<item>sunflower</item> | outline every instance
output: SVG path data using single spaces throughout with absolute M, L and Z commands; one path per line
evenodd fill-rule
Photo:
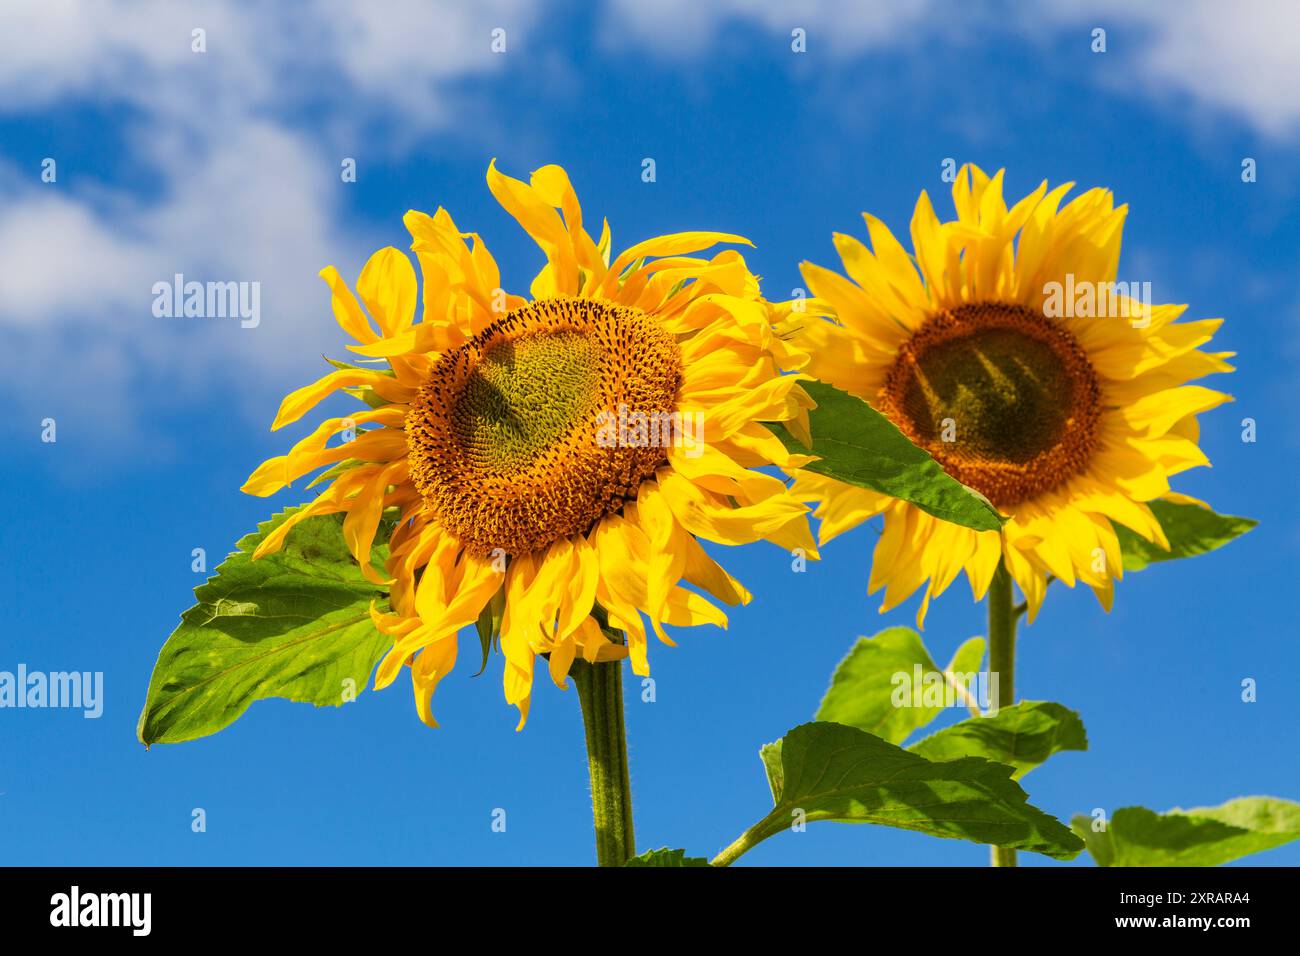
M 1177 323 L 1186 306 L 1152 304 L 1139 285 L 1116 282 L 1125 206 L 1115 206 L 1111 192 L 1094 188 L 1061 205 L 1073 183 L 1048 190 L 1047 182 L 1008 209 L 1003 198 L 1003 171 L 991 177 L 974 166 L 963 167 L 952 189 L 957 219 L 941 223 L 923 190 L 910 223 L 914 255 L 909 255 L 879 218 L 864 215 L 872 247 L 839 233 L 833 238 L 849 278 L 807 262 L 801 266 L 818 314 L 800 329 L 800 344 L 812 354 L 806 371 L 870 403 L 936 459 L 945 472 L 986 496 L 1006 518 L 1002 530 L 981 532 L 939 521 L 912 504 L 807 472 L 798 472 L 792 490 L 803 501 L 816 502 L 822 543 L 878 514 L 884 517 L 869 581 L 870 594 L 884 587 L 883 613 L 926 585 L 917 620 L 920 625 L 930 602 L 964 570 L 978 602 L 1002 561 L 1026 598 L 1030 621 L 1037 614 L 1050 579 L 1089 585 L 1109 611 L 1115 581 L 1123 572 L 1116 524 L 1166 548 L 1169 543 L 1147 502 L 1163 498 L 1191 501 L 1170 491 L 1169 477 L 1208 461 L 1198 446 L 1197 415 L 1230 400 L 1229 396 L 1188 382 L 1210 373 L 1231 371 L 1228 354 L 1199 351 L 1221 325 L 1220 318 Z
M 703 594 L 727 605 L 745 604 L 751 596 L 699 543 L 742 544 L 762 539 L 816 556 L 807 513 L 780 478 L 754 468 L 802 465 L 762 423 L 781 422 L 806 435 L 809 400 L 790 373 L 804 358 L 772 333 L 772 311 L 739 252 L 726 249 L 707 259 L 688 255 L 719 243 L 749 243 L 731 234 L 692 231 L 645 240 L 610 260 L 609 226 L 593 241 L 566 171 L 554 165 L 537 170 L 525 184 L 488 165 L 487 182 L 492 194 L 542 248 L 547 259 L 526 297 L 503 292 L 497 264 L 476 233 L 461 233 L 446 210 L 404 216 L 422 274 L 422 291 L 409 258 L 392 247 L 375 252 L 358 276 L 356 298 L 333 267 L 323 270 L 337 323 L 358 343 L 348 347 L 376 368 L 335 362 L 339 369 L 284 398 L 271 429 L 291 424 L 328 395 L 343 390 L 365 403 L 348 417 L 327 419 L 288 453 L 261 464 L 243 490 L 264 497 L 324 465 L 328 488 L 263 541 L 255 558 L 277 550 L 295 523 L 313 515 L 344 512 L 343 535 L 362 570 L 389 588 L 389 608 L 372 607 L 373 623 L 394 642 L 376 671 L 375 687 L 385 687 L 409 665 L 419 716 L 433 727 L 429 698 L 456 661 L 458 631 L 480 620 L 498 620 L 506 699 L 526 722 L 536 656 L 548 657 L 550 677 L 562 688 L 575 657 L 596 663 L 629 657 L 635 674 L 648 674 L 646 621 L 661 641 L 673 644 L 664 626 L 726 625 L 726 615 Z M 370 550 L 381 527 L 391 527 L 385 577 L 370 565 Z M 329 445 L 340 432 L 356 437 Z

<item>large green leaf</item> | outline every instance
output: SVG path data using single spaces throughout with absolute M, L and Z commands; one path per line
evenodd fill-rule
M 729 862 L 757 842 L 789 828 L 802 810 L 802 819 L 877 824 L 1070 859 L 1084 847 L 1064 824 L 1027 803 L 1026 793 L 1011 779 L 1012 767 L 975 757 L 935 763 L 861 730 L 833 723 L 809 723 L 797 727 L 761 751 L 774 801 L 774 809 L 714 862 Z
M 1170 545 L 1168 551 L 1142 538 L 1123 526 L 1116 525 L 1125 571 L 1140 571 L 1155 562 L 1195 556 L 1213 551 L 1255 527 L 1258 522 L 1245 517 L 1222 515 L 1194 504 L 1177 503 L 1157 500 L 1148 504 L 1163 529 Z
M 696 857 L 687 857 L 683 849 L 670 849 L 665 847 L 657 849 L 646 851 L 627 861 L 623 866 L 630 867 L 681 868 L 686 867 L 707 867 L 711 865 L 707 859 Z
M 811 449 L 780 425 L 768 425 L 791 452 L 818 455 L 818 460 L 802 468 L 851 484 L 912 502 L 924 511 L 942 520 L 979 530 L 998 530 L 1003 522 L 995 507 L 983 496 L 949 476 L 927 452 L 910 442 L 889 419 L 865 402 L 826 383 L 811 381 L 802 383 L 804 389 L 818 404 L 810 413 Z
M 940 730 L 911 746 L 910 751 L 934 761 L 950 760 L 965 756 L 980 756 L 1015 767 L 1014 779 L 1018 779 L 1056 753 L 1065 750 L 1083 751 L 1087 749 L 1086 731 L 1077 713 L 1057 703 L 1034 701 L 1024 701 L 1012 706 L 1000 708 L 995 715 L 974 717 Z
M 137 732 L 142 743 L 187 741 L 219 731 L 237 719 L 254 700 L 272 697 L 336 706 L 345 702 L 349 688 L 359 692 L 391 639 L 379 633 L 369 618 L 369 605 L 383 593 L 365 578 L 346 546 L 341 531 L 342 515 L 315 516 L 297 524 L 280 551 L 253 562 L 251 555 L 261 540 L 298 509 L 291 509 L 258 526 L 216 570 L 215 575 L 194 591 L 199 604 L 187 610 L 163 647 L 153 673 Z M 387 547 L 376 547 L 373 560 L 381 568 Z
M 932 722 L 945 708 L 932 704 L 938 693 L 926 693 L 927 685 L 933 690 L 949 687 L 945 674 L 973 674 L 978 671 L 984 652 L 983 638 L 971 638 L 959 648 L 945 672 L 940 672 L 917 633 L 908 627 L 893 627 L 880 632 L 871 638 L 861 637 L 833 674 L 831 684 L 815 715 L 815 720 L 843 724 L 877 735 L 892 743 L 901 743 L 915 730 Z M 918 665 L 923 676 L 919 688 L 915 679 Z M 951 694 L 956 703 L 963 699 L 955 689 Z
M 1300 804 L 1274 797 L 1245 797 L 1232 800 L 1218 807 L 1169 810 L 1161 815 L 1142 807 L 1121 808 L 1114 813 L 1101 832 L 1094 831 L 1092 818 L 1077 814 L 1072 821 L 1072 830 L 1086 841 L 1089 852 L 1099 866 L 1215 866 L 1282 845 L 1300 838 Z

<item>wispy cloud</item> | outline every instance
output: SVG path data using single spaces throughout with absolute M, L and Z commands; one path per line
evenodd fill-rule
M 59 178 L 43 183 L 39 165 L 0 165 L 0 327 L 16 347 L 6 350 L 4 377 L 13 397 L 37 410 L 94 411 L 105 429 L 131 426 L 144 381 L 177 395 L 218 378 L 235 393 L 276 389 L 314 372 L 312 356 L 337 344 L 317 271 L 327 263 L 356 267 L 373 244 L 346 227 L 339 163 L 362 143 L 367 156 L 383 155 L 397 136 L 369 137 L 375 129 L 401 130 L 410 138 L 448 127 L 458 119 L 458 84 L 500 70 L 502 59 L 490 50 L 491 31 L 499 26 L 516 45 L 532 23 L 531 5 L 516 0 L 358 4 L 332 0 L 282 6 L 224 3 L 36 1 L 6 4 L 0 39 L 0 115 L 39 117 L 73 106 L 92 115 L 87 123 L 126 153 L 103 181 L 84 171 L 106 146 L 88 138 L 72 155 L 52 152 Z M 198 280 L 260 282 L 263 320 L 256 329 L 205 327 L 152 315 L 152 285 L 179 273 Z M 195 29 L 202 29 L 206 53 L 193 51 Z
M 1218 0 L 1153 0 L 1144 4 L 1123 0 L 1045 0 L 1037 4 L 909 0 L 848 4 L 831 0 L 791 0 L 782 4 L 737 0 L 702 3 L 697 0 L 609 0 L 602 36 L 612 46 L 641 45 L 670 60 L 706 55 L 726 31 L 747 24 L 779 37 L 788 37 L 793 28 L 804 28 L 809 46 L 840 60 L 879 51 L 926 47 L 926 56 L 941 56 L 945 44 L 1000 43 L 1047 39 L 1072 31 L 1086 45 L 1095 26 L 1108 30 L 1108 55 L 1125 66 L 1113 75 L 1138 76 L 1140 84 L 1120 91 L 1159 99 L 1182 98 L 1211 115 L 1230 115 L 1271 137 L 1293 137 L 1300 133 L 1300 5 L 1290 0 L 1252 0 L 1228 6 Z
M 1122 34 L 1110 37 L 1109 54 L 1122 58 L 1143 82 L 1137 92 L 1161 98 L 1182 97 L 1201 110 L 1237 118 L 1269 136 L 1292 138 L 1300 132 L 1300 6 L 1290 0 L 1253 0 L 1227 5 L 1215 0 L 1165 0 L 1143 4 L 1112 0 L 1053 0 L 1041 9 L 1047 29 L 1120 26 Z
M 696 0 L 660 0 L 651 4 L 640 0 L 608 0 L 601 37 L 611 46 L 641 45 L 667 58 L 687 58 L 715 49 L 724 31 L 749 23 L 775 35 L 790 38 L 794 29 L 804 30 L 810 42 L 835 55 L 857 55 L 876 48 L 897 48 L 944 31 L 954 18 L 942 15 L 939 0 L 896 0 L 850 5 L 838 0 L 798 0 L 782 3 L 765 3 L 754 0 L 716 0 L 707 4 Z

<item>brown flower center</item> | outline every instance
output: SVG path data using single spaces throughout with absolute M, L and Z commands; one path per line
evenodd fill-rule
M 609 423 L 627 408 L 649 415 L 669 415 L 675 408 L 682 375 L 680 350 L 673 336 L 642 311 L 591 299 L 559 297 L 536 301 L 505 315 L 466 343 L 440 356 L 413 404 L 405 422 L 412 480 L 445 528 L 462 539 L 470 552 L 483 557 L 498 549 L 511 556 L 541 550 L 555 540 L 586 531 L 605 513 L 619 510 L 666 459 L 662 446 L 611 441 Z
M 1086 468 L 1098 441 L 1101 406 L 1098 378 L 1082 347 L 1068 331 L 1025 306 L 999 303 L 968 304 L 932 315 L 899 350 L 879 395 L 879 408 L 914 442 L 928 451 L 950 475 L 986 495 L 996 506 L 1010 507 L 1054 488 Z

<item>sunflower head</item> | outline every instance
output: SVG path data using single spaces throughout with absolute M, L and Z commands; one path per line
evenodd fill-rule
M 1100 393 L 1097 376 L 1074 336 L 1024 305 L 1004 303 L 963 304 L 934 314 L 898 351 L 877 397 L 880 408 L 913 441 L 930 452 L 952 476 L 981 492 L 996 505 L 1008 508 L 1058 486 L 1086 468 L 1098 436 Z
M 1187 381 L 1230 369 L 1227 353 L 1200 352 L 1222 320 L 1177 322 L 1185 306 L 1156 305 L 1142 295 L 1150 284 L 1117 281 L 1125 206 L 1115 207 L 1110 191 L 1092 189 L 1061 206 L 1073 184 L 1039 188 L 1009 208 L 1003 198 L 1003 172 L 990 177 L 972 165 L 962 169 L 952 191 L 957 218 L 941 222 L 923 191 L 912 218 L 910 255 L 880 220 L 865 216 L 872 249 L 846 234 L 834 237 L 848 277 L 806 262 L 802 268 L 821 317 L 800 323 L 798 343 L 812 355 L 807 371 L 872 403 L 952 476 L 987 496 L 1008 518 L 1001 532 L 979 532 L 942 523 L 909 504 L 803 471 L 796 476 L 795 491 L 804 500 L 818 502 L 822 542 L 877 514 L 885 521 L 871 575 L 871 589 L 885 588 L 884 611 L 926 586 L 918 616 L 964 569 L 978 601 L 1003 561 L 1036 615 L 1050 577 L 1091 586 L 1107 608 L 1123 571 L 1115 524 L 1168 546 L 1148 502 L 1173 495 L 1168 478 L 1206 461 L 1197 444 L 1196 416 L 1229 398 Z
M 498 621 L 507 700 L 526 718 L 537 657 L 560 687 L 577 655 L 593 662 L 629 657 L 636 673 L 648 673 L 647 630 L 671 644 L 666 626 L 727 623 L 712 599 L 735 606 L 750 596 L 705 550 L 700 541 L 737 545 L 763 539 L 816 556 L 805 508 L 779 479 L 755 468 L 799 465 L 763 423 L 784 422 L 806 433 L 808 399 L 791 373 L 804 357 L 772 332 L 772 311 L 738 251 L 725 250 L 706 259 L 692 254 L 720 243 L 747 243 L 724 233 L 680 233 L 646 240 L 611 258 L 609 225 L 593 240 L 566 172 L 555 165 L 539 169 L 526 184 L 488 167 L 488 188 L 545 252 L 546 262 L 526 297 L 504 292 L 496 263 L 477 235 L 462 233 L 445 210 L 406 216 L 423 281 L 421 289 L 409 259 L 393 248 L 376 253 L 361 272 L 355 297 L 332 267 L 321 273 L 333 292 L 333 313 L 363 360 L 383 366 L 347 365 L 285 398 L 273 428 L 291 423 L 332 392 L 344 389 L 367 404 L 346 418 L 328 419 L 290 451 L 259 466 L 244 490 L 264 496 L 327 464 L 327 489 L 262 543 L 259 554 L 277 549 L 297 519 L 344 511 L 344 535 L 364 570 L 383 514 L 394 516 L 387 565 L 391 607 L 373 609 L 372 618 L 394 644 L 376 673 L 382 687 L 409 665 L 420 715 L 431 724 L 430 695 L 455 662 L 458 631 L 480 619 Z M 353 442 L 329 444 L 348 425 L 361 428 Z
M 682 378 L 681 352 L 675 338 L 642 311 L 591 299 L 559 297 L 531 303 L 515 310 L 438 359 L 412 405 L 406 425 L 411 476 L 429 508 L 439 514 L 445 528 L 462 538 L 471 554 L 538 552 L 559 539 L 586 533 L 603 514 L 618 513 L 666 460 L 662 446 L 600 442 L 600 432 L 620 404 L 658 416 L 673 414 Z

